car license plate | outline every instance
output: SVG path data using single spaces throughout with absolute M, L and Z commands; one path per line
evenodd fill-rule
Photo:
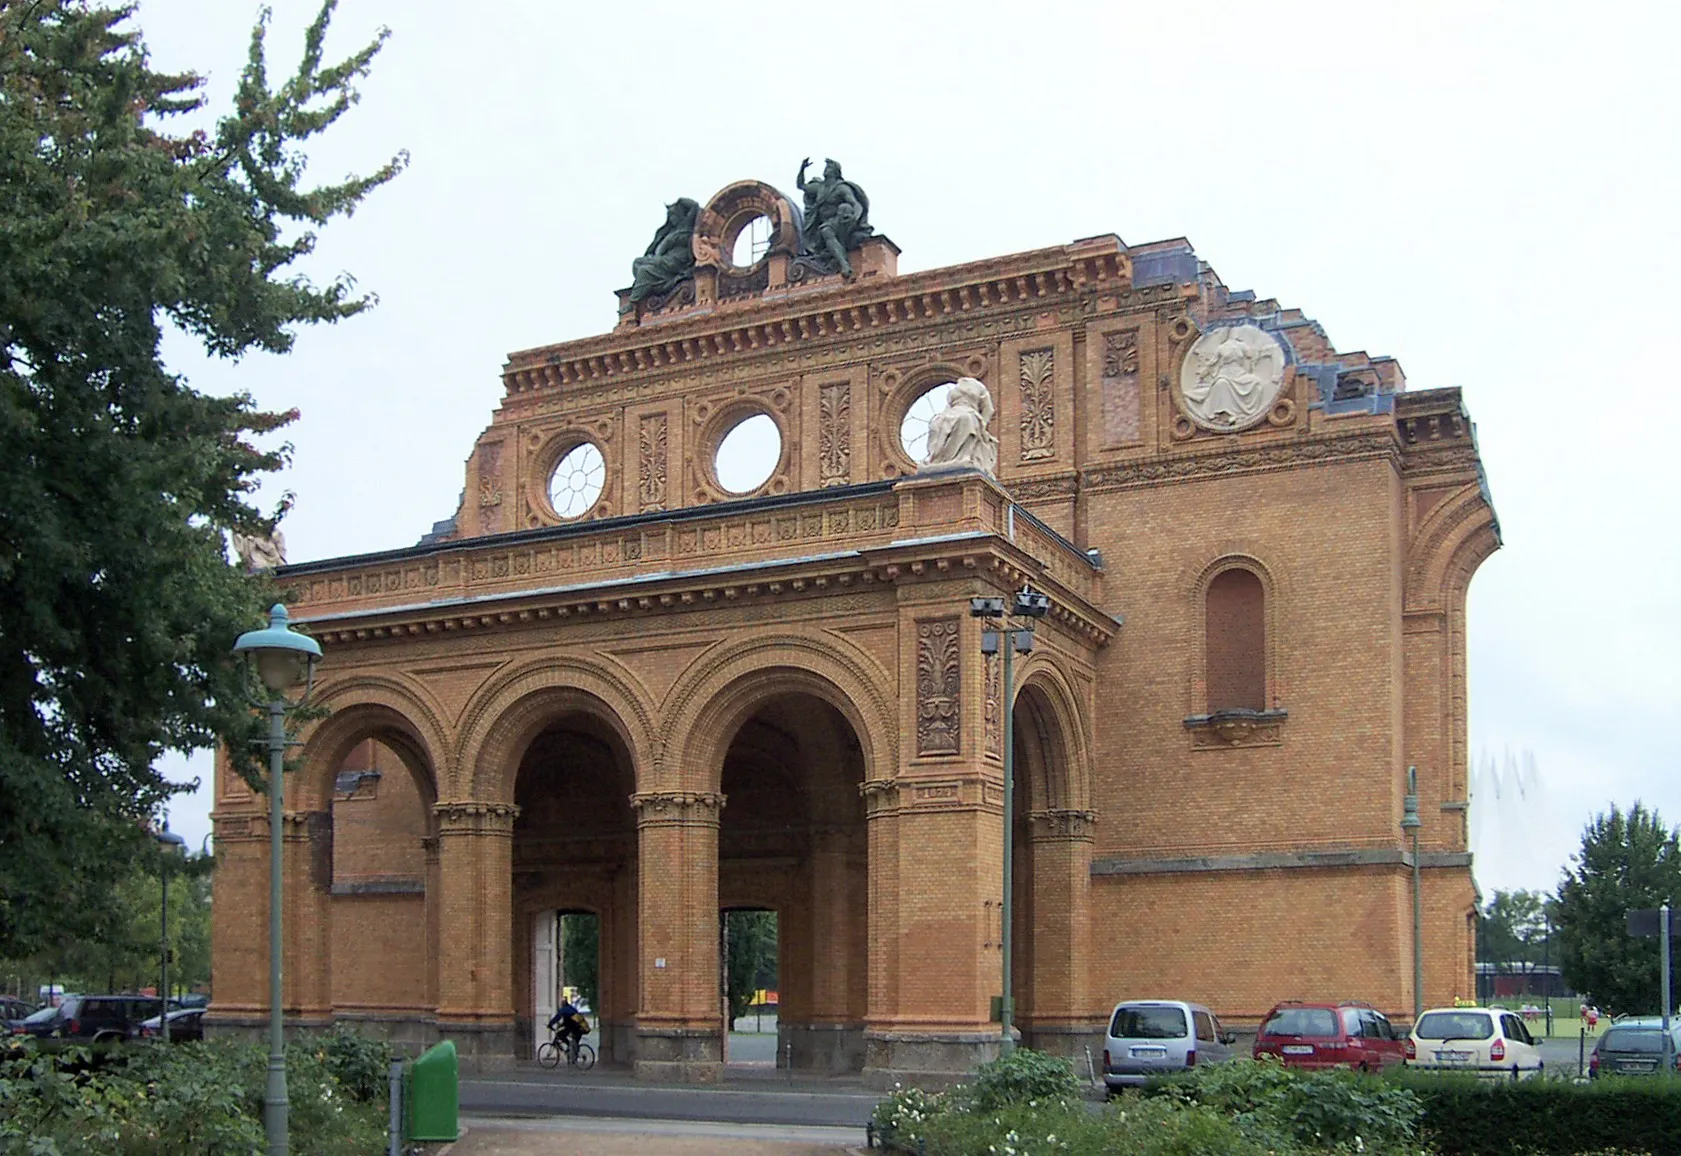
M 1130 1048 L 1130 1056 L 1135 1059 L 1162 1059 L 1166 1057 L 1166 1048 L 1161 1046 L 1135 1046 Z
M 1309 1045 L 1286 1045 L 1281 1048 L 1284 1055 L 1313 1055 L 1315 1050 L 1313 1046 Z
M 1444 1063 L 1467 1063 L 1471 1058 L 1471 1054 L 1466 1051 L 1439 1051 L 1434 1052 L 1438 1061 Z

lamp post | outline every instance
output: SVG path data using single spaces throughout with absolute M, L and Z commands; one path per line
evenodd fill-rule
M 1002 650 L 1003 775 L 1004 781 L 1002 874 L 1003 884 L 1001 915 L 1002 988 L 1000 1000 L 1001 1051 L 1006 1054 L 1013 1051 L 1013 877 L 1014 873 L 1013 682 L 1013 655 L 1031 653 L 1036 619 L 1044 618 L 1050 608 L 1048 596 L 1025 586 L 1013 596 L 1008 616 L 1003 597 L 976 597 L 970 599 L 970 615 L 988 621 L 981 635 L 981 654 L 988 658 Z
M 169 967 L 170 949 L 168 915 L 168 878 L 172 855 L 184 853 L 185 841 L 181 836 L 169 831 L 166 819 L 163 831 L 155 833 L 154 837 L 163 850 L 160 873 L 161 885 L 160 921 L 161 925 L 161 962 L 160 993 L 162 1000 L 160 1011 L 161 1034 L 163 1042 L 168 1043 L 170 1039 L 169 1000 Z
M 290 629 L 286 607 L 278 603 L 271 608 L 269 627 L 240 635 L 232 650 L 251 666 L 267 692 L 266 701 L 255 704 L 267 707 L 270 725 L 266 745 L 269 758 L 270 834 L 269 942 L 270 1052 L 264 1102 L 264 1122 L 269 1156 L 284 1156 L 288 1149 L 289 1109 L 285 1069 L 282 1005 L 282 875 L 283 766 L 286 744 L 285 715 L 293 705 L 286 692 L 302 681 L 306 689 L 295 705 L 303 705 L 312 689 L 314 664 L 322 657 L 319 643 Z
M 1422 1012 L 1421 879 L 1419 856 L 1419 829 L 1421 825 L 1418 808 L 1417 775 L 1416 766 L 1409 766 L 1407 773 L 1407 791 L 1403 801 L 1403 815 L 1399 826 L 1411 836 L 1412 882 L 1414 1020 L 1415 1024 Z

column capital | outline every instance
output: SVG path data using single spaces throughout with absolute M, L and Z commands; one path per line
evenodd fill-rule
M 718 826 L 720 812 L 726 801 L 724 794 L 713 792 L 674 791 L 634 792 L 629 798 L 639 828 L 654 826 Z
M 468 834 L 490 834 L 511 835 L 514 821 L 521 809 L 515 804 L 481 802 L 469 800 L 459 800 L 434 803 L 433 811 L 438 821 L 439 837 Z
M 1088 810 L 1049 809 L 1028 812 L 1029 837 L 1032 842 L 1073 841 L 1091 842 L 1093 838 L 1092 828 L 1097 819 L 1096 812 Z

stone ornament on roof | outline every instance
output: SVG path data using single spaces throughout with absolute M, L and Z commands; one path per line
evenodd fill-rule
M 996 471 L 999 440 L 987 427 L 995 413 L 993 400 L 985 384 L 973 377 L 962 377 L 952 384 L 947 395 L 946 408 L 930 418 L 927 437 L 927 460 L 919 470 L 947 469 L 957 467 L 975 467 L 991 475 Z
M 658 230 L 643 256 L 632 261 L 633 282 L 628 294 L 630 302 L 640 302 L 652 296 L 668 296 L 692 277 L 695 263 L 692 242 L 700 206 L 694 199 L 682 197 L 667 206 L 667 220 Z
M 1286 352 L 1274 335 L 1249 322 L 1215 328 L 1203 333 L 1190 348 L 1180 373 L 1181 406 L 1190 419 L 1203 428 L 1218 432 L 1238 432 L 1264 421 L 1283 387 Z

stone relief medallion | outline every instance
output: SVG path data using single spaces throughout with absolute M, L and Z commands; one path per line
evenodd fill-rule
M 1217 432 L 1236 432 L 1263 422 L 1279 395 L 1283 384 L 1286 354 L 1277 337 L 1255 325 L 1246 323 L 1212 329 L 1200 336 L 1189 348 L 1180 373 L 1180 405 L 1188 417 L 1200 427 Z

